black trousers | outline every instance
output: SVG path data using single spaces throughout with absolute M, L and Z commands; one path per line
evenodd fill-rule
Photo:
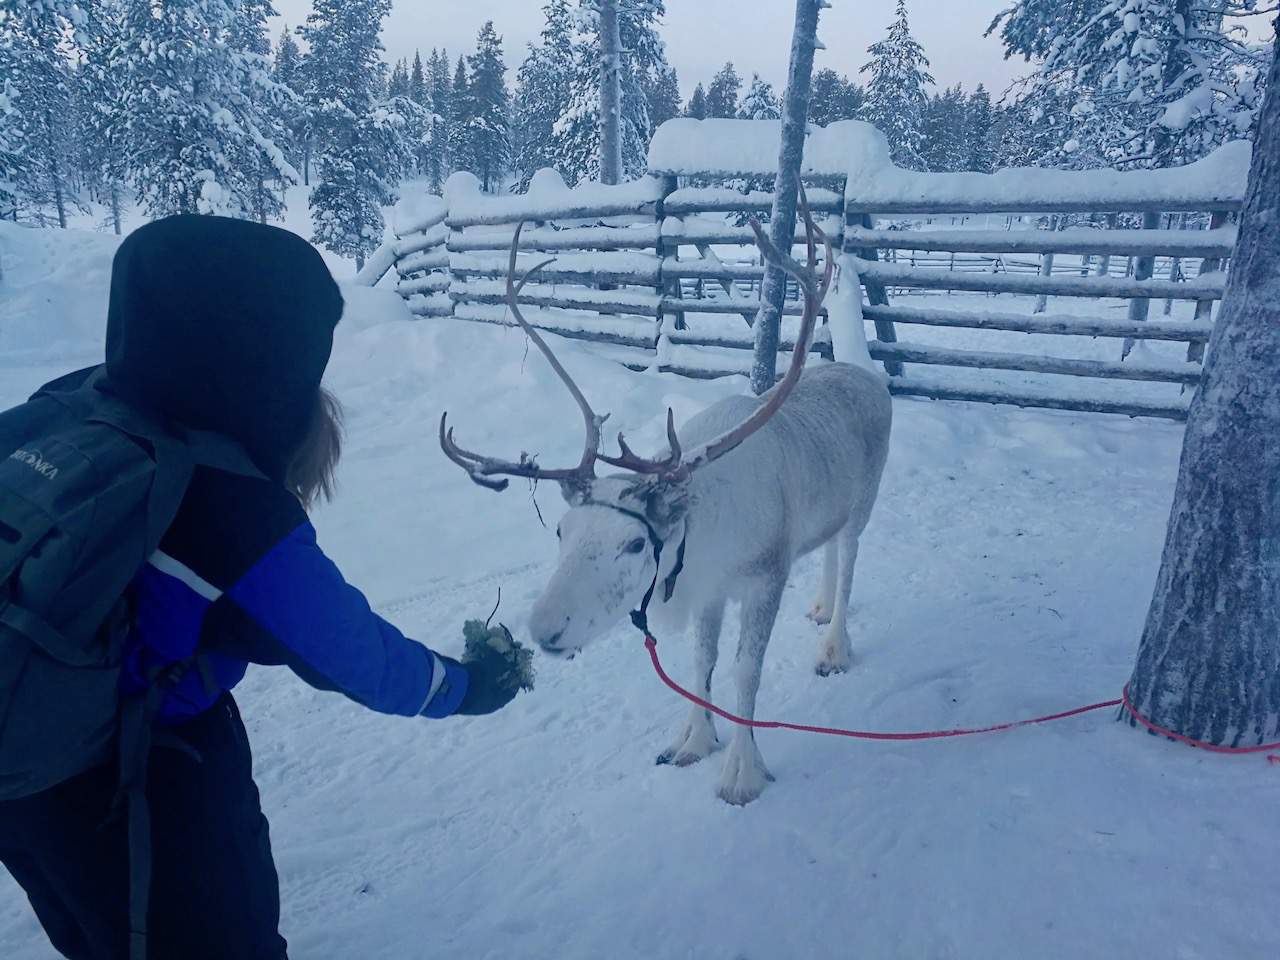
M 168 746 L 153 748 L 148 771 L 154 870 L 148 922 L 148 957 L 152 960 L 284 960 L 287 944 L 278 932 L 279 891 L 266 822 L 252 776 L 249 742 L 234 699 L 228 694 L 197 718 L 172 730 L 200 755 L 200 759 Z M 22 887 L 55 949 L 72 960 L 122 960 L 128 953 L 128 859 L 125 817 L 105 823 L 118 775 L 114 762 L 88 772 L 43 793 L 22 800 L 0 802 L 0 860 Z

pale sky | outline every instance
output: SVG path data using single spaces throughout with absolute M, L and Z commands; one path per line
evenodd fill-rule
M 660 32 L 666 44 L 668 60 L 676 67 L 685 99 L 698 81 L 706 84 L 727 59 L 746 80 L 755 71 L 779 87 L 784 85 L 794 11 L 794 0 L 666 0 L 667 15 Z M 414 50 L 445 46 L 453 59 L 472 50 L 478 29 L 491 18 L 502 39 L 512 81 L 529 42 L 536 39 L 542 27 L 541 0 L 395 0 L 382 35 L 388 59 L 412 58 Z M 912 32 L 924 48 L 940 87 L 962 82 L 969 90 L 982 81 L 998 96 L 1012 79 L 1030 70 L 1020 59 L 1005 61 L 998 39 L 981 36 L 996 12 L 1009 6 L 1009 0 L 908 0 Z M 828 49 L 818 52 L 817 68 L 828 66 L 854 77 L 867 58 L 866 47 L 881 38 L 893 17 L 896 0 L 831 0 L 832 9 L 822 11 L 819 36 Z M 311 8 L 311 0 L 274 0 L 281 17 L 292 26 L 304 21 Z M 277 36 L 282 25 L 278 20 L 272 29 Z

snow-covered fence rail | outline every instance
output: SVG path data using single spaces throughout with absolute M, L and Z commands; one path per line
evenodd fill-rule
M 1242 205 L 1249 164 L 1248 144 L 1230 144 L 1201 162 L 1179 169 L 1140 172 L 1010 170 L 989 174 L 928 174 L 898 170 L 884 155 L 853 170 L 846 186 L 845 264 L 859 272 L 869 299 L 863 313 L 878 329 L 869 351 L 892 373 L 891 388 L 896 394 L 1155 416 L 1184 419 L 1211 327 L 1213 306 L 1225 290 L 1224 262 L 1231 254 L 1237 234 L 1229 219 Z M 897 342 L 900 324 L 1122 339 L 1125 345 L 1113 360 Z M 931 309 L 910 298 L 889 302 L 895 294 L 938 291 L 1035 297 L 1034 313 Z M 995 229 L 939 229 L 927 220 L 997 214 L 1043 214 L 1051 229 Z M 1083 391 L 1056 377 L 1167 383 L 1179 389 L 1162 396 L 1099 385 Z M 1186 342 L 1186 361 L 1159 358 L 1124 362 L 1138 340 Z M 1192 321 L 1149 320 L 1149 303 L 1154 300 L 1194 302 Z M 1091 302 L 1098 313 L 1045 315 L 1049 297 Z M 1159 228 L 1164 214 L 1207 215 L 1208 229 L 1181 229 Z M 993 385 L 986 370 L 1050 376 L 1030 382 Z M 1054 229 L 1067 214 L 1105 228 Z M 1127 309 L 1124 322 L 1102 315 L 1116 300 Z M 1120 227 L 1123 214 L 1136 215 L 1141 228 Z M 892 218 L 894 230 L 879 227 L 880 218 Z M 970 373 L 962 374 L 930 371 L 949 367 Z
M 877 331 L 868 348 L 890 374 L 895 394 L 1182 418 L 1195 384 L 1237 233 L 1230 220 L 1241 205 L 1249 161 L 1247 145 L 1232 145 L 1190 168 L 1136 174 L 1023 170 L 984 174 L 916 174 L 892 167 L 883 136 L 866 124 L 843 122 L 810 133 L 803 176 L 811 206 L 867 293 L 864 315 Z M 550 332 L 609 345 L 610 354 L 632 367 L 655 367 L 701 378 L 748 371 L 763 269 L 746 219 L 769 212 L 778 125 L 767 121 L 681 121 L 665 124 L 654 138 L 649 176 L 625 185 L 567 187 L 554 171 L 539 172 L 524 196 L 485 196 L 469 173 L 451 177 L 445 199 L 429 197 L 398 209 L 396 239 L 372 258 L 360 279 L 372 283 L 395 265 L 398 289 L 415 314 L 508 325 L 505 280 L 514 226 L 525 221 L 518 261 L 521 269 L 554 258 L 520 294 L 527 320 Z M 800 303 L 793 289 L 784 309 L 781 350 L 793 351 Z M 1071 355 L 1062 344 L 1124 341 L 1114 355 Z M 1188 305 L 1171 319 L 1147 319 L 1151 299 Z M 900 293 L 955 292 L 944 310 Z M 1166 345 L 1164 351 L 1148 349 L 1128 358 L 1136 340 Z M 898 328 L 905 323 L 923 332 L 899 343 Z M 1012 345 L 1015 332 L 1033 336 L 1031 350 Z M 814 350 L 830 356 L 830 340 L 820 336 Z M 1168 343 L 1186 344 L 1185 353 L 1169 354 Z

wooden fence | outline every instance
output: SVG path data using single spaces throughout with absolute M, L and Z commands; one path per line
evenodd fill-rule
M 875 327 L 870 353 L 887 368 L 894 394 L 1183 419 L 1194 388 L 1236 235 L 1230 220 L 1243 203 L 1248 149 L 1234 146 L 1192 168 L 1151 173 L 1008 171 L 996 174 L 913 174 L 891 167 L 880 134 L 863 124 L 845 124 L 850 150 L 860 161 L 848 179 L 832 170 L 805 170 L 810 202 L 842 256 L 842 268 L 857 270 L 865 291 L 864 315 Z M 662 163 L 651 154 L 651 175 L 630 184 L 569 190 L 551 170 L 540 173 L 525 196 L 486 197 L 467 173 L 450 179 L 447 202 L 434 198 L 401 219 L 395 241 L 372 258 L 361 279 L 373 283 L 394 263 L 399 290 L 415 315 L 509 325 L 504 280 L 514 224 L 524 221 L 519 267 L 556 257 L 522 293 L 525 316 L 536 325 L 567 337 L 591 340 L 626 365 L 706 378 L 747 371 L 763 269 L 745 218 L 769 212 L 771 193 L 744 189 L 768 176 L 760 169 L 692 169 Z M 800 303 L 793 286 L 785 308 L 782 351 L 793 350 Z M 1120 340 L 1113 357 L 1071 356 L 1070 342 Z M 1137 341 L 1184 344 L 1181 355 L 1146 349 L 1139 360 L 1128 355 Z M 1038 352 L 1012 349 L 1007 334 L 1030 334 Z M 918 293 L 986 295 L 939 301 Z M 681 138 L 697 135 L 696 121 L 681 121 Z M 989 310 L 993 297 L 1010 299 L 1009 309 Z M 1165 302 L 1163 316 L 1151 317 L 1152 300 Z M 814 349 L 829 356 L 830 343 L 821 337 Z M 924 332 L 900 340 L 901 326 Z M 1166 320 L 1176 302 L 1191 304 Z

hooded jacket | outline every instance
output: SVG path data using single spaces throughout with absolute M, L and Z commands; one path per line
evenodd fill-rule
M 305 511 L 282 479 L 307 429 L 343 306 L 341 295 L 319 254 L 300 237 L 280 229 L 226 218 L 182 215 L 144 225 L 123 241 L 113 262 L 105 363 L 110 388 L 141 407 L 181 425 L 220 432 L 240 442 L 266 478 L 252 478 L 200 466 L 160 547 L 134 582 L 135 627 L 128 646 L 124 682 L 127 693 L 139 691 L 158 668 L 204 651 L 209 670 L 185 675 L 160 708 L 162 721 L 180 722 L 201 712 L 244 677 L 248 663 L 286 664 L 312 686 L 339 691 L 380 713 L 442 717 L 455 712 L 467 689 L 466 671 L 439 658 L 378 616 L 320 548 Z

